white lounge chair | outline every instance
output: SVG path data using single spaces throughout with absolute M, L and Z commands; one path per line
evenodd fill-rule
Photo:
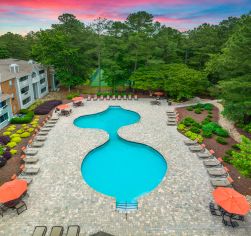
M 128 100 L 132 100 L 132 95 L 130 93 L 128 96 Z
M 121 95 L 118 95 L 117 99 L 120 100 L 121 100 Z
M 39 172 L 40 168 L 38 167 L 25 167 L 23 170 L 22 174 L 28 175 L 37 174 Z
M 125 95 L 123 95 L 123 100 L 127 100 L 127 96 Z
M 22 147 L 22 150 L 25 155 L 32 155 L 30 156 L 35 155 L 39 152 L 38 151 L 37 149 L 30 149 L 32 148 L 27 149 L 26 147 Z
M 134 100 L 138 100 L 138 97 L 135 93 L 134 98 Z
M 87 101 L 91 101 L 91 96 L 89 94 L 87 97 Z
M 112 100 L 116 100 L 116 96 L 114 95 L 112 95 Z
M 231 187 L 232 185 L 232 180 L 229 176 L 228 178 L 211 178 L 210 181 L 213 187 Z
M 33 164 L 37 162 L 38 162 L 39 158 L 38 158 L 34 156 L 30 157 L 26 157 L 23 159 L 26 164 Z

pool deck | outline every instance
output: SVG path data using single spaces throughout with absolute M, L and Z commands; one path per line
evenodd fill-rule
M 81 235 L 89 235 L 101 230 L 114 235 L 199 235 L 215 235 L 223 236 L 228 235 L 243 236 L 251 235 L 251 213 L 246 218 L 246 222 L 240 223 L 240 227 L 236 229 L 224 226 L 221 222 L 221 217 L 211 216 L 207 205 L 212 198 L 212 188 L 209 181 L 209 177 L 203 164 L 193 153 L 189 152 L 187 146 L 183 145 L 184 136 L 177 132 L 176 127 L 166 125 L 167 118 L 166 113 L 169 108 L 164 100 L 161 106 L 151 106 L 148 99 L 140 99 L 136 101 L 97 101 L 85 102 L 85 106 L 73 109 L 71 117 L 61 117 L 54 128 L 50 132 L 44 146 L 38 152 L 40 171 L 33 179 L 32 183 L 29 187 L 29 196 L 24 199 L 29 209 L 18 216 L 14 210 L 7 210 L 0 222 L 0 236 L 24 236 L 31 235 L 35 225 L 46 225 L 49 232 L 52 225 L 63 225 L 66 232 L 67 225 L 78 224 L 81 228 Z M 81 164 L 84 157 L 91 150 L 107 141 L 109 136 L 103 131 L 91 129 L 80 129 L 73 125 L 74 119 L 82 115 L 100 112 L 106 109 L 110 105 L 120 105 L 124 108 L 138 112 L 141 116 L 140 122 L 120 129 L 119 134 L 125 139 L 147 144 L 156 149 L 165 157 L 168 165 L 168 170 L 164 179 L 158 187 L 150 193 L 139 200 L 139 210 L 129 214 L 126 220 L 125 215 L 115 211 L 115 201 L 111 198 L 96 192 L 84 182 L 81 173 Z

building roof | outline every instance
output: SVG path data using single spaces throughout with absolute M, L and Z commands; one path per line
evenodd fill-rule
M 0 82 L 3 82 L 14 78 L 19 77 L 25 76 L 32 73 L 33 69 L 38 69 L 38 70 L 43 68 L 43 66 L 37 63 L 33 62 L 34 63 L 29 63 L 28 61 L 10 58 L 8 59 L 0 59 Z M 19 72 L 15 73 L 14 72 L 10 72 L 10 68 L 8 67 L 12 64 L 15 64 L 19 66 Z

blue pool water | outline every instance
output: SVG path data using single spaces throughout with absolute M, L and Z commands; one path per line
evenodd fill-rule
M 74 123 L 77 127 L 84 128 L 93 128 L 105 130 L 109 135 L 109 141 L 88 153 L 88 155 L 84 158 L 81 169 L 83 177 L 88 185 L 97 191 L 116 198 L 117 202 L 127 202 L 132 203 L 136 201 L 138 197 L 147 193 L 154 189 L 162 180 L 167 170 L 167 165 L 162 155 L 154 149 L 149 146 L 133 142 L 126 141 L 118 136 L 117 132 L 120 127 L 132 124 L 138 122 L 140 118 L 139 114 L 122 108 L 118 106 L 111 106 L 106 111 L 92 115 L 82 116 L 76 119 Z

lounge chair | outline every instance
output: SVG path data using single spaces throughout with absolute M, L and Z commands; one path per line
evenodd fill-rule
M 38 162 L 39 158 L 32 156 L 33 157 L 28 157 L 27 159 L 27 157 L 23 159 L 26 164 L 33 164 L 37 162 Z
M 44 131 L 50 131 L 51 129 L 52 128 L 44 127 L 39 130 Z
M 28 185 L 32 183 L 32 178 L 26 177 L 28 176 L 23 176 L 19 175 L 18 178 L 18 179 L 23 180 L 25 180 L 26 181 Z
M 208 169 L 207 170 L 208 174 L 212 176 L 216 176 L 227 177 L 228 175 L 228 173 L 225 168 L 210 168 Z
M 23 147 L 21 148 L 24 154 L 29 155 L 35 155 L 39 152 L 38 151 L 37 149 L 30 149 L 32 148 L 27 149 L 26 147 Z
M 172 114 L 171 116 L 171 114 L 167 114 L 168 118 L 171 118 L 176 119 L 177 117 L 177 115 L 176 114 Z
M 87 95 L 87 101 L 91 101 L 91 96 L 89 95 Z
M 32 236 L 45 236 L 47 231 L 47 227 L 45 226 L 36 226 L 33 232 Z
M 177 114 L 173 111 L 166 111 L 167 115 L 170 114 Z
M 24 167 L 24 168 L 21 174 L 21 175 L 25 174 L 23 175 L 30 175 L 37 174 L 39 172 L 40 168 L 38 167 Z
M 49 119 L 53 121 L 59 120 L 59 118 L 58 114 L 53 113 L 52 117 Z
M 123 95 L 123 100 L 127 100 L 127 96 L 125 95 Z
M 189 149 L 190 151 L 195 152 L 199 152 L 204 150 L 205 149 L 204 145 L 197 145 L 195 146 L 190 146 Z
M 177 125 L 176 121 L 167 121 L 167 125 L 170 126 L 176 126 Z
M 110 95 L 107 95 L 106 98 L 106 100 L 110 100 Z
M 94 95 L 93 100 L 93 101 L 97 101 L 98 99 L 97 95 Z
M 64 228 L 61 226 L 53 226 L 50 233 L 50 236 L 62 236 L 63 234 Z
M 36 147 L 42 147 L 44 144 L 44 142 L 40 141 L 34 141 L 30 143 L 27 145 L 30 147 L 38 148 Z
M 117 99 L 120 100 L 121 100 L 121 95 L 118 95 Z
M 187 146 L 192 145 L 198 144 L 198 140 L 197 139 L 193 140 L 189 140 L 191 139 L 187 140 L 184 140 L 185 145 L 189 145 Z
M 57 120 L 48 119 L 50 120 L 47 121 L 47 124 L 56 124 L 57 122 Z
M 26 209 L 27 211 L 27 207 L 24 201 L 21 200 L 18 204 L 17 204 L 12 208 L 16 209 L 18 215 L 25 211 Z
M 112 100 L 116 100 L 116 96 L 114 95 L 112 95 Z
M 37 141 L 44 141 L 48 138 L 47 137 L 43 136 L 36 135 L 38 136 L 34 136 L 34 140 Z
M 134 100 L 138 100 L 138 97 L 135 93 L 134 98 Z
M 200 158 L 204 159 L 209 158 L 214 158 L 213 154 L 210 154 L 212 153 L 205 151 L 207 152 L 200 152 L 195 154 Z
M 61 111 L 61 115 L 65 116 L 69 116 L 72 111 L 71 109 L 69 110 L 63 110 Z
M 128 100 L 132 100 L 132 95 L 130 93 L 128 96 Z
M 48 135 L 49 132 L 47 131 L 39 131 L 37 134 L 37 136 L 44 136 Z
M 79 236 L 80 230 L 80 226 L 78 225 L 70 225 L 69 227 L 68 225 L 66 236 Z
M 104 96 L 102 94 L 99 99 L 102 101 L 104 100 Z
M 212 167 L 221 166 L 221 163 L 218 159 L 214 158 L 210 158 L 212 159 L 205 160 L 203 161 L 204 165 L 208 167 Z
M 47 122 L 43 127 L 47 128 L 51 128 L 55 126 L 55 123 L 49 123 Z
M 211 178 L 210 181 L 213 187 L 229 187 L 231 186 L 231 182 L 226 178 Z

